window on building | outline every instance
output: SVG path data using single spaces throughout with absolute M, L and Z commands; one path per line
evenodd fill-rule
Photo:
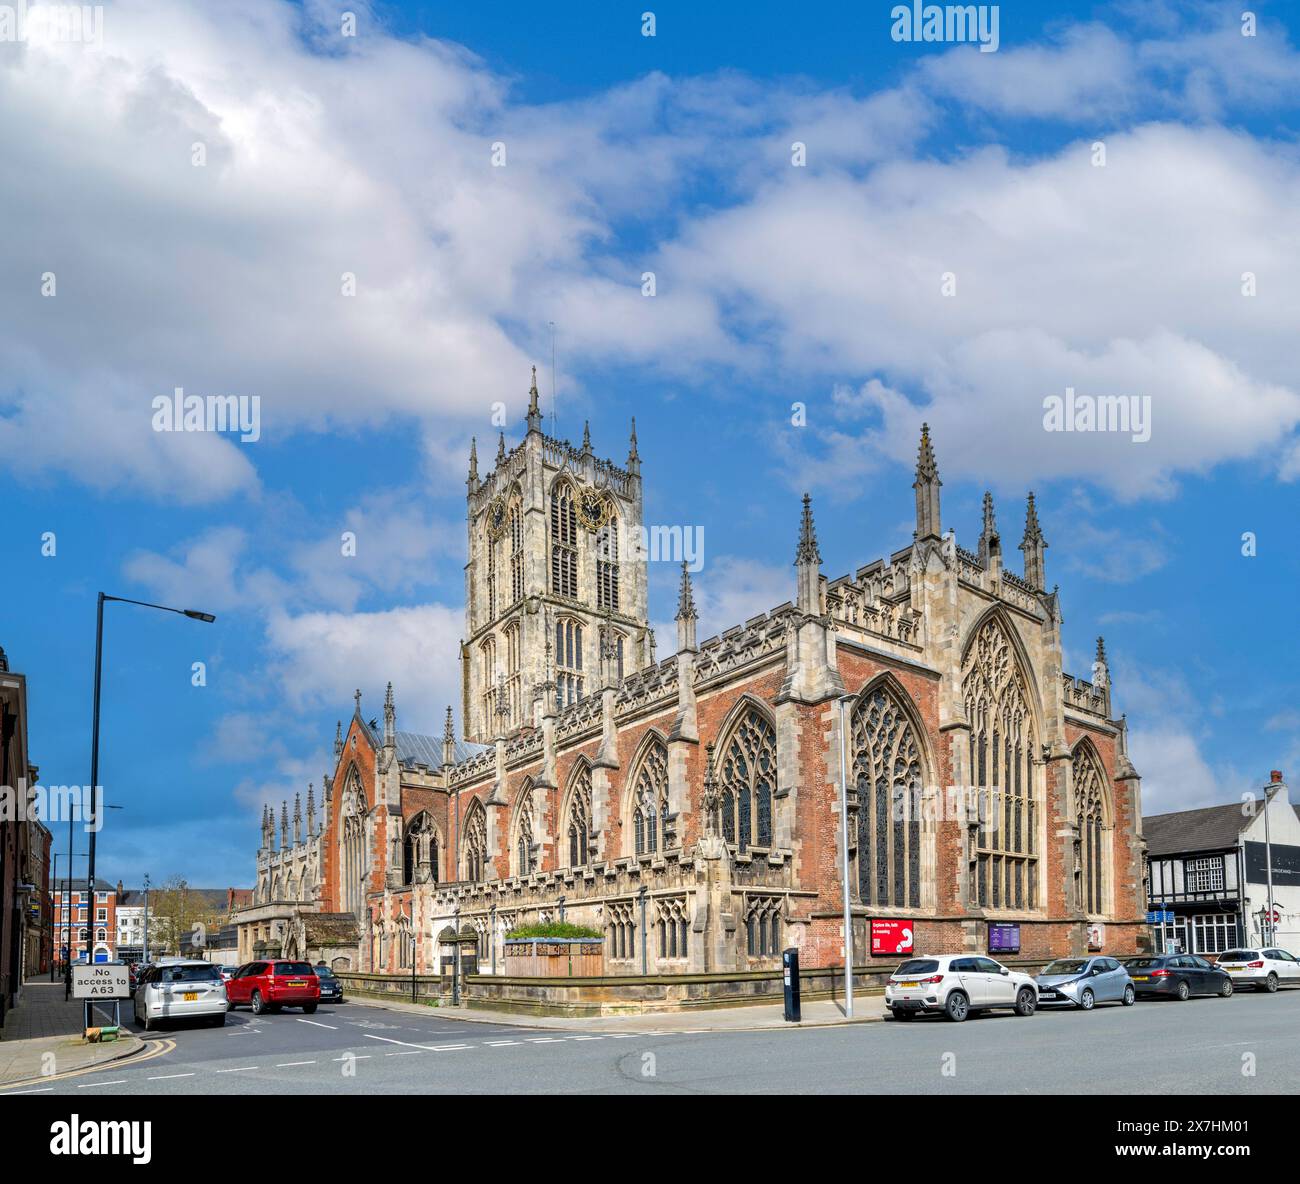
M 526 785 L 522 793 L 522 802 L 516 826 L 516 874 L 520 876 L 531 875 L 536 869 L 531 785 Z
M 1038 884 L 1037 832 L 1039 820 L 1034 759 L 1035 737 L 1027 690 L 1028 683 L 1011 640 L 998 617 L 991 617 L 981 626 L 964 663 L 962 689 L 967 718 L 970 723 L 970 782 L 974 785 L 981 824 L 975 832 L 973 857 L 975 862 L 973 896 L 979 907 L 1029 909 L 1036 907 Z
M 574 778 L 571 789 L 566 832 L 568 841 L 569 867 L 587 866 L 589 860 L 591 804 L 591 770 L 584 764 L 580 764 Z
M 1222 855 L 1189 859 L 1185 863 L 1185 890 L 1190 893 L 1203 893 L 1220 892 L 1224 890 L 1225 880 L 1224 861 Z
M 578 597 L 578 529 L 573 488 L 566 482 L 561 482 L 553 489 L 551 503 L 551 576 L 552 590 L 555 594 L 573 599 Z
M 1079 905 L 1086 913 L 1096 914 L 1105 912 L 1104 879 L 1106 863 L 1104 852 L 1107 795 L 1103 771 L 1090 744 L 1081 743 L 1076 749 L 1072 762 L 1072 780 L 1077 808 L 1076 825 L 1078 847 Z
M 635 779 L 632 800 L 632 815 L 635 855 L 656 854 L 666 847 L 668 821 L 668 795 L 667 750 L 663 744 L 656 741 L 646 752 Z
M 504 635 L 506 658 L 506 670 L 505 691 L 508 724 L 512 726 L 523 722 L 522 709 L 522 691 L 520 625 L 517 620 L 506 627 Z
M 920 749 L 911 718 L 892 687 L 879 683 L 858 699 L 851 713 L 850 734 L 853 756 L 853 773 L 857 794 L 857 875 L 860 899 L 866 905 L 920 908 L 921 814 L 919 796 L 922 784 Z
M 476 800 L 471 806 L 466 820 L 463 846 L 464 854 L 464 874 L 467 881 L 475 882 L 483 879 L 487 862 L 486 822 L 483 806 Z
M 614 611 L 619 610 L 619 526 L 617 517 L 611 516 L 609 521 L 598 531 L 596 538 L 596 552 L 597 604 L 600 609 L 608 608 Z
M 555 638 L 557 705 L 561 709 L 581 699 L 584 693 L 583 660 L 583 628 L 579 623 L 570 619 L 561 619 L 556 622 L 556 634 Z
M 482 725 L 485 734 L 494 735 L 496 722 L 497 669 L 496 642 L 494 637 L 487 637 L 480 646 L 481 696 Z
M 772 811 L 776 784 L 776 736 L 771 724 L 758 710 L 748 709 L 733 731 L 723 756 L 721 767 L 721 819 L 724 839 L 743 853 L 753 846 L 767 849 L 773 845 Z
M 515 603 L 524 596 L 524 554 L 522 509 L 517 501 L 510 507 L 508 527 L 511 549 L 510 559 L 511 575 L 511 602 Z

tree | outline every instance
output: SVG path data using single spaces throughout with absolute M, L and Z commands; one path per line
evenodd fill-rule
M 182 939 L 188 947 L 205 947 L 226 920 L 223 910 L 214 907 L 204 894 L 191 888 L 183 876 L 175 875 L 150 893 L 150 951 L 153 956 L 181 954 Z

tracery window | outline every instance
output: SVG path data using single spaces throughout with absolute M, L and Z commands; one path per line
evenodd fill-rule
M 583 663 L 583 629 L 581 624 L 570 619 L 557 620 L 555 646 L 556 661 L 557 707 L 562 708 L 580 700 L 584 692 Z
M 476 799 L 469 809 L 462 846 L 464 851 L 464 878 L 468 881 L 479 881 L 483 879 L 487 862 L 486 822 L 484 808 Z
M 487 560 L 487 584 L 488 618 L 489 622 L 496 619 L 498 607 L 498 557 L 499 543 L 490 533 L 486 536 Z
M 489 735 L 494 734 L 497 687 L 496 682 L 497 671 L 496 642 L 495 637 L 487 637 L 480 647 L 481 686 L 481 704 L 483 733 Z
M 508 530 L 511 548 L 510 557 L 511 579 L 511 604 L 519 601 L 524 595 L 524 557 L 522 512 L 519 503 L 515 502 L 511 506 L 508 518 Z
M 516 873 L 520 876 L 530 875 L 537 869 L 534 851 L 534 836 L 531 786 L 526 786 L 522 792 L 523 799 L 516 827 Z
M 772 820 L 773 799 L 776 786 L 776 738 L 773 726 L 759 711 L 749 708 L 733 732 L 722 760 L 721 820 L 724 839 L 743 853 L 751 846 L 771 848 L 773 835 Z
M 1029 706 L 1028 683 L 1006 631 L 997 617 L 991 617 L 979 630 L 966 659 L 962 681 L 963 701 L 971 728 L 970 765 L 980 818 L 973 855 L 975 863 L 974 903 L 982 907 L 1026 909 L 1036 908 L 1038 893 L 1037 828 L 1039 823 L 1034 760 L 1035 742 L 1033 716 Z
M 684 959 L 688 957 L 688 928 L 685 897 L 660 899 L 656 904 L 656 929 L 658 940 L 658 957 L 665 959 Z
M 598 608 L 619 609 L 619 524 L 616 516 L 611 516 L 609 520 L 598 532 L 596 538 L 596 554 L 597 602 Z
M 578 592 L 578 532 L 574 491 L 567 482 L 560 482 L 553 489 L 551 503 L 551 573 L 552 591 L 558 595 L 576 599 Z
M 589 860 L 591 805 L 591 776 L 589 768 L 581 764 L 574 777 L 568 812 L 567 834 L 569 858 L 568 863 L 570 867 L 586 866 Z
M 633 808 L 632 817 L 635 855 L 658 854 L 666 845 L 669 818 L 668 796 L 667 748 L 657 740 L 647 751 L 641 762 L 635 782 L 632 798 Z
M 636 902 L 612 902 L 607 908 L 606 929 L 609 946 L 609 955 L 612 959 L 623 960 L 632 960 L 636 953 Z
M 520 625 L 517 620 L 507 626 L 504 635 L 506 654 L 505 706 L 508 712 L 507 721 L 512 726 L 522 721 Z
M 765 957 L 779 954 L 781 950 L 781 900 L 777 898 L 758 897 L 749 899 L 746 911 L 746 942 L 747 954 L 751 957 Z
M 857 874 L 860 899 L 864 904 L 918 908 L 921 904 L 920 871 L 921 837 L 919 799 L 922 783 L 920 751 L 912 722 L 890 686 L 879 683 L 859 698 L 852 710 L 850 725 L 854 781 L 857 793 Z
M 1104 839 L 1106 792 L 1104 777 L 1088 744 L 1082 743 L 1076 748 L 1072 761 L 1072 780 L 1077 811 L 1076 820 L 1079 849 L 1079 905 L 1086 913 L 1095 914 L 1105 912 L 1103 843 Z

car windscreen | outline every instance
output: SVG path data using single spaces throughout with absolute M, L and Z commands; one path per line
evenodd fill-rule
M 1047 965 L 1040 973 L 1046 975 L 1078 974 L 1083 972 L 1088 967 L 1088 959 L 1058 959 Z
M 901 964 L 896 971 L 895 975 L 915 975 L 935 973 L 938 969 L 938 964 L 936 960 L 914 959 Z
M 219 970 L 216 966 L 171 966 L 161 968 L 157 981 L 161 983 L 184 982 L 199 982 L 219 980 L 221 976 Z
M 306 976 L 314 974 L 312 967 L 304 962 L 283 962 L 275 964 L 272 973 L 278 976 Z
M 326 967 L 318 966 L 314 968 L 314 972 L 318 977 L 325 978 L 333 977 L 333 971 Z
M 1141 969 L 1156 968 L 1161 966 L 1163 959 L 1152 957 L 1138 957 L 1126 960 L 1124 964 L 1127 968 L 1134 969 Z
M 1250 950 L 1230 950 L 1222 953 L 1217 956 L 1217 962 L 1233 962 L 1259 960 L 1261 955 L 1258 952 Z

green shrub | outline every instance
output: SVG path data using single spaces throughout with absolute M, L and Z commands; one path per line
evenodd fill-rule
M 506 939 L 521 938 L 603 938 L 603 932 L 592 927 L 554 921 L 546 923 L 520 926 L 506 934 Z

